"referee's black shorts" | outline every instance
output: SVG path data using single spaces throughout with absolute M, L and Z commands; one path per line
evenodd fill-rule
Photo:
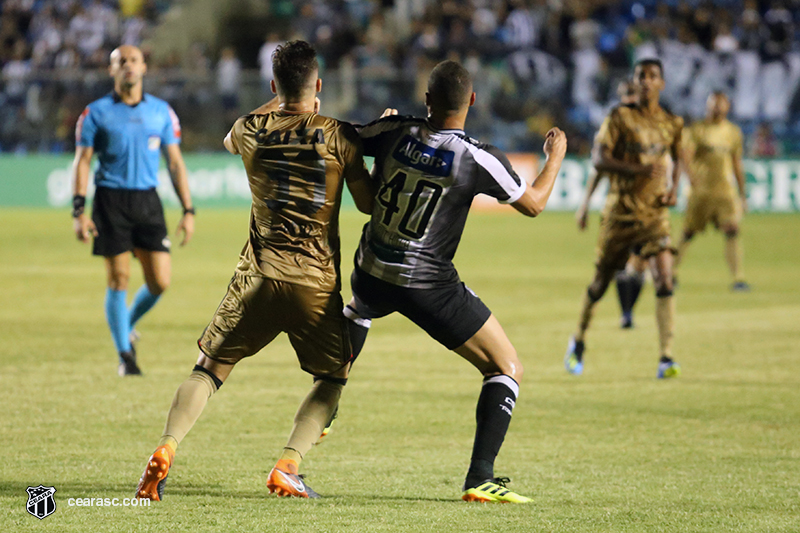
M 98 236 L 94 238 L 93 254 L 100 256 L 114 256 L 137 248 L 149 251 L 158 251 L 169 252 L 171 244 L 169 240 L 161 201 L 155 189 L 137 190 L 97 187 L 93 201 L 92 219 L 97 229 Z
M 394 285 L 368 274 L 356 266 L 351 277 L 351 286 L 357 313 L 361 318 L 368 319 L 379 318 L 395 312 L 401 313 L 428 333 L 433 338 L 450 350 L 459 347 L 476 334 L 491 316 L 491 312 L 478 296 L 461 281 L 455 281 L 435 288 L 411 288 Z

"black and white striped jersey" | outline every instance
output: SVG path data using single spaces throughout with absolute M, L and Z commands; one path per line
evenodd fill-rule
M 511 203 L 520 199 L 528 184 L 516 174 L 504 154 L 495 147 L 472 140 L 460 130 L 436 130 L 425 119 L 397 116 L 390 116 L 358 128 L 364 147 L 364 154 L 376 158 L 373 173 L 379 187 L 370 222 L 365 226 L 356 256 L 356 264 L 368 274 L 395 285 L 417 288 L 428 288 L 459 280 L 452 261 L 459 243 L 474 196 L 482 192 L 497 199 L 502 203 Z

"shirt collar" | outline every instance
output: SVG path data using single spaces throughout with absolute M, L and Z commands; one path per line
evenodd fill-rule
M 121 98 L 119 94 L 115 92 L 117 91 L 112 90 L 110 94 L 112 98 L 114 103 L 123 103 Z M 142 97 L 142 99 L 138 102 L 135 104 L 127 106 L 132 108 L 137 106 L 146 100 L 146 93 L 143 92 Z
M 464 134 L 464 131 L 460 129 L 439 129 L 434 127 L 429 120 L 426 119 L 426 126 L 432 131 L 436 133 L 443 133 Z

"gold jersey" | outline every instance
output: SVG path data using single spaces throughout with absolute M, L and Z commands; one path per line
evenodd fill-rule
M 354 128 L 349 124 L 313 113 L 295 114 L 279 111 L 263 115 L 249 115 L 239 118 L 230 131 L 235 151 L 241 155 L 247 173 L 252 196 L 249 237 L 241 254 L 237 270 L 243 274 L 260 276 L 329 291 L 340 290 L 339 264 L 340 260 L 338 217 L 344 181 L 360 180 L 366 173 L 361 142 Z
M 683 125 L 683 119 L 660 108 L 653 114 L 645 112 L 636 105 L 622 105 L 614 108 L 604 121 L 595 138 L 595 145 L 607 147 L 611 152 L 613 158 L 629 163 L 645 165 L 660 162 L 666 164 L 670 152 L 679 150 Z M 604 216 L 607 220 L 626 221 L 650 221 L 667 216 L 667 212 L 660 200 L 661 196 L 668 192 L 667 173 L 655 179 L 641 176 L 632 177 L 609 173 L 610 186 Z
M 688 146 L 694 151 L 689 164 L 692 180 L 692 193 L 701 196 L 720 196 L 727 197 L 736 195 L 733 180 L 733 159 L 742 157 L 743 147 L 743 140 L 740 128 L 728 120 L 723 120 L 718 123 L 703 120 L 695 123 L 687 130 L 686 141 Z

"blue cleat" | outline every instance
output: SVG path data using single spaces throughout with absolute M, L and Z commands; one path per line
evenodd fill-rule
M 739 281 L 732 284 L 731 289 L 734 292 L 748 292 L 752 291 L 750 286 L 747 282 L 743 281 Z
M 680 365 L 676 362 L 669 358 L 663 357 L 659 363 L 657 377 L 658 379 L 662 379 L 678 377 L 680 375 L 681 371 Z
M 585 346 L 583 341 L 576 341 L 574 337 L 570 337 L 568 348 L 564 361 L 565 368 L 570 374 L 577 375 L 582 375 L 583 367 L 582 359 Z

